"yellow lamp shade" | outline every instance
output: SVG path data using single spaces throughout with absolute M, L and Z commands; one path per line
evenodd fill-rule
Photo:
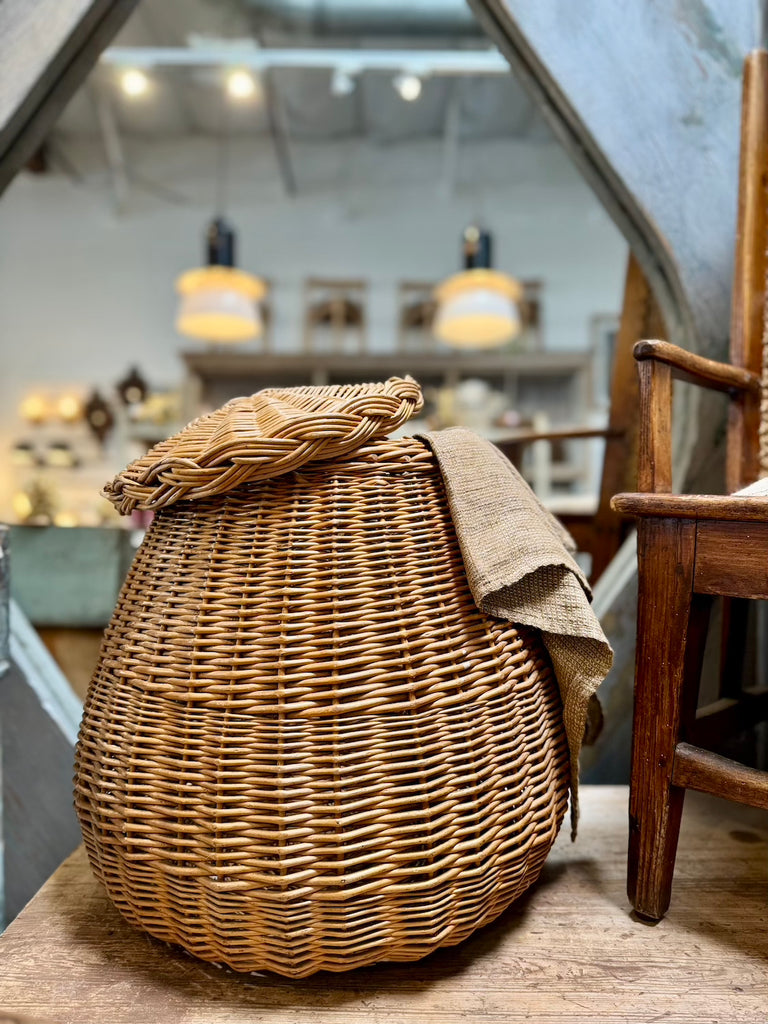
M 263 325 L 257 303 L 266 295 L 266 286 L 259 278 L 232 267 L 214 265 L 189 271 L 179 277 L 176 284 L 180 299 L 175 327 L 184 336 L 215 342 L 238 342 L 261 336 Z
M 433 327 L 434 334 L 440 340 L 454 347 L 482 349 L 502 345 L 513 339 L 520 333 L 521 323 L 518 305 L 522 298 L 522 287 L 517 281 L 505 274 L 485 268 L 475 268 L 454 275 L 437 287 L 434 294 L 438 304 Z

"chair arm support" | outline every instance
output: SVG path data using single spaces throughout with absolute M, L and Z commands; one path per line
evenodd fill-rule
M 672 377 L 715 390 L 730 392 L 746 392 L 756 395 L 760 392 L 760 380 L 758 376 L 742 368 L 722 363 L 699 356 L 670 343 L 662 341 L 641 340 L 634 345 L 633 354 L 637 361 L 652 360 L 671 366 Z

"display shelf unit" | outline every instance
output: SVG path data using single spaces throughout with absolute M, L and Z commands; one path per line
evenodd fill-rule
M 186 369 L 182 406 L 188 420 L 237 396 L 246 395 L 264 388 L 366 382 L 409 374 L 419 381 L 427 397 L 443 389 L 454 389 L 468 379 L 480 379 L 506 396 L 508 407 L 518 412 L 524 420 L 543 419 L 554 428 L 583 424 L 593 407 L 593 355 L 590 351 L 466 352 L 401 352 L 367 353 L 351 356 L 338 353 L 282 354 L 216 348 L 182 353 Z M 550 485 L 563 490 L 582 490 L 588 485 L 589 461 L 584 447 L 566 445 L 549 462 Z M 497 428 L 484 431 L 492 441 L 506 439 L 512 432 Z M 526 476 L 532 476 L 526 464 Z
M 580 351 L 555 351 L 484 353 L 369 353 L 352 356 L 337 354 L 282 354 L 217 350 L 189 351 L 182 354 L 186 369 L 183 410 L 189 419 L 205 407 L 215 407 L 236 396 L 252 393 L 262 388 L 363 382 L 410 374 L 425 388 L 454 388 L 464 380 L 477 377 L 508 396 L 510 406 L 525 416 L 544 411 L 554 425 L 583 422 L 583 414 L 592 408 L 592 353 Z

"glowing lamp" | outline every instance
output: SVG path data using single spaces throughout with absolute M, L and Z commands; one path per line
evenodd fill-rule
M 433 329 L 436 337 L 450 345 L 461 347 L 484 348 L 502 345 L 516 337 L 520 332 L 521 324 L 517 306 L 522 296 L 522 289 L 516 281 L 500 272 L 484 269 L 473 269 L 453 276 L 441 284 L 435 291 L 438 306 Z
M 407 102 L 413 102 L 417 100 L 421 94 L 422 90 L 422 80 L 415 74 L 408 73 L 406 74 L 401 74 L 395 77 L 393 84 L 403 100 Z
M 256 82 L 252 74 L 246 70 L 242 69 L 237 69 L 230 72 L 226 80 L 226 91 L 230 98 L 236 100 L 245 100 L 254 96 L 256 92 Z
M 60 419 L 67 423 L 75 423 L 82 417 L 83 411 L 83 407 L 82 402 L 79 396 L 73 393 L 65 393 L 60 396 L 56 403 L 56 411 Z
M 239 342 L 260 336 L 264 327 L 256 303 L 266 295 L 265 284 L 257 278 L 233 267 L 211 266 L 186 272 L 177 281 L 176 288 L 181 297 L 176 322 L 176 330 L 188 337 L 218 342 Z
M 39 425 L 46 421 L 50 416 L 50 408 L 49 403 L 45 396 L 39 393 L 31 393 L 25 397 L 20 406 L 19 411 L 21 418 L 30 424 Z
M 449 345 L 462 348 L 488 348 L 502 345 L 512 340 L 521 332 L 519 305 L 523 296 L 522 285 L 510 276 L 491 269 L 491 239 L 488 232 L 472 227 L 464 232 L 464 250 L 465 270 L 447 279 L 435 291 L 437 309 L 433 326 L 435 337 Z
M 120 85 L 125 95 L 133 99 L 143 96 L 148 92 L 150 83 L 148 77 L 145 72 L 140 69 L 127 69 L 122 74 L 120 80 Z
M 176 321 L 176 329 L 185 336 L 208 341 L 225 343 L 245 341 L 260 336 L 264 328 L 257 303 L 266 296 L 266 284 L 260 279 L 234 267 L 234 232 L 222 219 L 218 218 L 211 223 L 208 234 L 208 266 L 188 271 L 177 279 L 176 288 L 180 298 Z
M 79 521 L 75 513 L 65 511 L 61 511 L 54 515 L 53 522 L 55 526 L 63 528 L 73 528 L 79 525 Z
M 14 512 L 20 522 L 24 522 L 32 516 L 33 510 L 33 505 L 30 496 L 24 491 L 18 491 L 13 495 L 12 502 Z

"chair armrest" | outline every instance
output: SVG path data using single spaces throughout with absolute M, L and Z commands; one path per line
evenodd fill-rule
M 632 518 L 657 518 L 672 517 L 689 519 L 763 523 L 768 522 L 768 497 L 760 496 L 674 494 L 623 493 L 614 496 L 611 500 L 611 507 L 615 511 Z
M 633 355 L 637 361 L 653 360 L 670 366 L 674 378 L 712 389 L 729 392 L 746 392 L 759 395 L 761 383 L 758 376 L 742 368 L 719 362 L 696 355 L 668 342 L 643 340 L 634 344 Z
M 638 466 L 638 490 L 644 492 L 669 493 L 672 489 L 672 463 L 671 440 L 672 412 L 672 379 L 679 379 L 728 393 L 734 401 L 752 406 L 759 404 L 761 383 L 758 376 L 744 369 L 697 356 L 667 342 L 646 340 L 637 343 L 633 351 L 638 364 L 640 383 L 640 420 Z

